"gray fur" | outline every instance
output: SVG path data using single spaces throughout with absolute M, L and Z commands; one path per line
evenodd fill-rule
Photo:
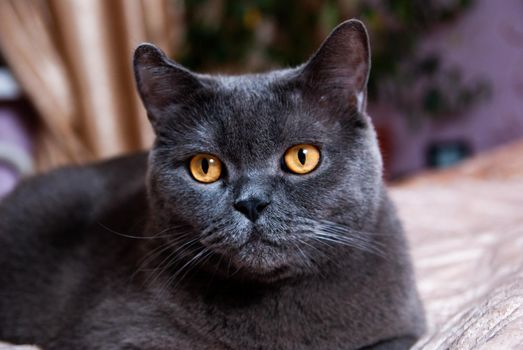
M 370 64 L 367 34 L 361 22 L 352 20 L 339 25 L 312 59 L 301 67 L 263 74 L 228 77 L 194 74 L 170 60 L 153 45 L 141 45 L 134 54 L 137 84 L 157 137 L 153 150 L 147 155 L 137 155 L 82 167 L 65 168 L 27 181 L 0 205 L 0 340 L 36 344 L 53 349 L 407 349 L 424 331 L 423 311 L 417 295 L 407 247 L 400 224 L 382 181 L 382 164 L 372 123 L 361 109 Z M 320 147 L 322 158 L 318 168 L 305 176 L 289 173 L 282 164 L 282 155 L 291 145 L 309 143 Z M 191 156 L 201 152 L 213 154 L 223 160 L 225 175 L 215 183 L 203 184 L 193 180 L 186 165 Z M 270 202 L 254 223 L 233 207 L 235 202 L 255 197 Z

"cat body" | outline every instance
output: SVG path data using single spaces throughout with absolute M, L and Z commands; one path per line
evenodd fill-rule
M 381 161 L 374 131 L 364 108 L 369 53 L 366 33 L 361 22 L 349 21 L 338 26 L 310 62 L 297 68 L 257 75 L 219 77 L 195 74 L 171 61 L 152 45 L 141 46 L 134 55 L 138 87 L 158 139 L 150 152 L 80 167 L 69 167 L 27 180 L 0 205 L 0 339 L 16 343 L 32 343 L 50 349 L 407 349 L 423 333 L 424 321 L 403 232 L 381 178 Z M 300 163 L 291 164 L 294 147 Z

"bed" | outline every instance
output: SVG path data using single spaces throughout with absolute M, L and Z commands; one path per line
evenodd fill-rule
M 519 142 L 471 160 L 456 168 L 436 173 L 424 174 L 392 187 L 392 195 L 397 204 L 409 237 L 420 292 L 427 312 L 429 327 L 428 332 L 415 348 L 428 350 L 443 349 L 523 349 L 523 142 Z

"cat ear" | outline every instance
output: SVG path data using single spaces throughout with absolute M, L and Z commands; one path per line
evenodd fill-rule
M 308 91 L 321 100 L 333 101 L 341 99 L 362 113 L 366 106 L 366 88 L 370 70 L 370 50 L 368 34 L 363 23 L 358 20 L 348 20 L 338 25 L 324 42 L 319 49 L 305 65 L 302 72 Z
M 134 53 L 134 58 L 133 62 L 136 82 L 140 96 L 148 113 L 149 118 L 154 126 L 162 114 L 164 114 L 172 107 L 183 103 L 190 98 L 192 94 L 202 87 L 198 77 L 182 66 L 167 57 L 163 51 L 151 44 L 145 43 L 137 47 Z

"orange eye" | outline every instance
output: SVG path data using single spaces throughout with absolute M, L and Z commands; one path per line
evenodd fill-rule
M 220 178 L 222 171 L 222 166 L 221 162 L 217 157 L 207 154 L 197 154 L 191 158 L 189 166 L 192 176 L 198 181 L 204 183 L 211 183 L 216 181 Z
M 315 146 L 306 144 L 300 144 L 290 148 L 285 152 L 284 159 L 286 165 L 288 169 L 294 173 L 299 174 L 304 174 L 309 173 L 315 169 L 319 163 L 320 159 L 320 153 L 319 149 Z

